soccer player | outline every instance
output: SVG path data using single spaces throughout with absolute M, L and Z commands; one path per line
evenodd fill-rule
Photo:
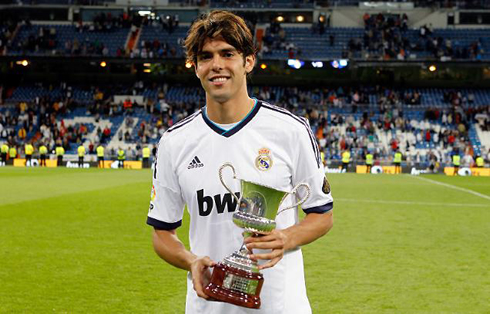
M 150 208 L 147 223 L 154 227 L 153 243 L 156 253 L 170 264 L 188 271 L 186 313 L 292 313 L 311 313 L 305 285 L 301 246 L 316 240 L 327 233 L 333 225 L 332 209 L 333 202 L 316 141 L 306 119 L 298 117 L 283 109 L 249 97 L 247 90 L 247 77 L 254 68 L 256 53 L 251 32 L 240 17 L 225 11 L 214 11 L 195 20 L 189 31 L 185 44 L 188 60 L 192 62 L 197 76 L 206 93 L 206 106 L 169 128 L 160 140 L 154 169 Z M 299 222 L 298 208 L 282 212 L 276 217 L 277 228 L 266 236 L 246 238 L 245 243 L 253 253 L 250 257 L 258 261 L 265 279 L 260 296 L 262 304 L 260 310 L 248 310 L 225 302 L 210 302 L 204 291 L 210 277 L 211 269 L 216 263 L 240 248 L 243 241 L 242 230 L 233 224 L 232 216 L 238 204 L 220 183 L 218 169 L 226 162 L 231 162 L 237 169 L 237 177 L 284 191 L 290 191 L 301 181 L 310 185 L 311 195 L 301 208 L 307 215 Z M 186 249 L 176 233 L 176 229 L 181 226 L 185 203 L 190 215 L 190 250 Z M 240 183 L 233 179 L 230 171 L 224 171 L 224 179 L 235 193 L 240 192 Z M 288 197 L 282 207 L 294 204 L 292 197 Z M 300 190 L 297 195 L 300 199 L 306 193 Z

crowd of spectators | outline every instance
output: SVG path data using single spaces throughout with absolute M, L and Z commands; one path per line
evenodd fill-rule
M 346 52 L 345 50 L 342 57 L 351 58 L 356 57 L 366 59 L 399 60 L 413 59 L 420 58 L 417 54 L 422 54 L 427 53 L 430 57 L 443 60 L 456 59 L 460 59 L 481 60 L 483 52 L 481 39 L 474 41 L 469 45 L 462 45 L 457 41 L 435 35 L 433 28 L 431 24 L 425 25 L 420 28 L 417 40 L 410 40 L 408 32 L 408 17 L 405 13 L 401 16 L 380 14 L 372 15 L 365 13 L 363 17 L 365 28 L 363 38 L 351 38 L 348 42 Z
M 5 55 L 7 50 L 7 49 L 11 47 L 13 37 L 15 33 L 18 23 L 16 20 L 8 19 L 3 19 L 5 20 L 0 20 L 0 56 Z
M 422 118 L 413 116 L 414 107 L 405 105 L 404 100 L 415 93 L 375 86 L 366 86 L 325 89 L 304 89 L 296 87 L 273 88 L 256 86 L 251 88 L 251 95 L 287 109 L 298 115 L 308 118 L 321 148 L 329 160 L 338 159 L 344 150 L 351 150 L 353 161 L 362 162 L 367 151 L 373 153 L 378 162 L 390 162 L 395 151 L 403 148 L 406 162 L 414 164 L 432 161 L 449 164 L 451 152 L 474 154 L 468 131 L 473 123 L 478 123 L 483 130 L 490 130 L 490 108 L 486 106 L 479 107 L 469 106 L 469 97 L 456 90 L 447 90 L 441 100 L 442 107 L 415 110 L 423 114 Z M 169 101 L 166 96 L 169 89 L 168 84 L 147 86 L 140 80 L 131 86 L 121 85 L 108 86 L 103 88 L 93 87 L 93 101 L 84 107 L 97 123 L 100 119 L 110 119 L 120 116 L 124 117 L 125 130 L 113 135 L 110 128 L 97 126 L 95 138 L 91 138 L 88 148 L 90 153 L 98 143 L 107 143 L 114 136 L 121 142 L 137 143 L 137 147 L 156 142 L 163 132 L 175 123 L 196 111 L 201 105 L 195 101 Z M 63 98 L 53 100 L 46 97 L 36 97 L 32 103 L 21 102 L 14 108 L 0 111 L 0 139 L 21 147 L 27 140 L 38 146 L 43 143 L 51 149 L 62 144 L 67 150 L 87 141 L 88 126 L 83 124 L 65 125 L 63 118 L 66 114 L 80 106 L 71 97 L 71 87 L 62 82 Z M 115 103 L 111 97 L 116 94 L 139 95 L 149 89 L 157 92 L 141 105 L 129 99 Z M 365 104 L 373 95 L 381 101 L 374 105 Z M 383 141 L 380 136 L 388 137 L 389 142 Z M 425 145 L 426 150 L 419 150 L 420 145 Z
M 407 160 L 413 164 L 434 161 L 450 163 L 450 154 L 468 152 L 474 154 L 468 132 L 471 125 L 480 119 L 482 126 L 489 126 L 490 109 L 488 106 L 474 107 L 469 105 L 468 98 L 475 98 L 470 91 L 471 97 L 462 96 L 461 92 L 448 90 L 440 103 L 446 105 L 442 108 L 417 109 L 424 112 L 422 120 L 406 117 L 406 110 L 414 108 L 414 95 L 420 102 L 420 95 L 417 91 L 411 92 L 371 86 L 361 87 L 356 88 L 318 89 L 308 89 L 290 88 L 284 89 L 280 98 L 271 89 L 261 88 L 254 91 L 259 99 L 269 99 L 274 103 L 284 107 L 299 115 L 307 117 L 318 140 L 321 150 L 325 152 L 328 159 L 338 159 L 343 151 L 347 149 L 352 151 L 353 160 L 361 162 L 368 151 L 374 154 L 379 162 L 389 162 L 395 152 L 403 146 Z M 376 95 L 379 100 L 376 106 L 369 106 L 369 96 Z M 385 145 L 378 136 L 382 133 L 390 138 L 389 145 Z M 414 148 L 421 143 L 430 148 L 429 153 Z M 409 142 L 407 136 L 403 136 L 403 144 L 398 132 L 414 135 Z M 349 108 L 350 114 L 338 113 L 336 108 Z M 355 119 L 360 113 L 362 118 Z
M 301 56 L 301 49 L 294 44 L 295 43 L 287 39 L 287 34 L 285 29 L 276 21 L 271 21 L 270 26 L 267 30 L 263 38 L 263 43 L 261 51 L 261 56 L 267 56 L 271 54 L 273 50 L 281 50 L 286 52 L 289 59 L 293 59 Z

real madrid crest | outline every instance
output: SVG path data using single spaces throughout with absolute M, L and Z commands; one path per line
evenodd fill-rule
M 271 157 L 270 150 L 267 148 L 262 148 L 258 151 L 258 155 L 255 160 L 255 164 L 256 168 L 262 171 L 267 171 L 272 167 L 273 163 L 273 161 Z

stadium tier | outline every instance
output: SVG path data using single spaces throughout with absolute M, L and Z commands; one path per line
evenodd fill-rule
M 214 0 L 210 1 L 210 8 L 225 8 L 229 9 L 240 8 L 259 9 L 270 8 L 279 8 L 283 9 L 294 8 L 299 8 L 303 9 L 308 8 L 313 8 L 315 4 L 315 1 L 309 0 L 288 0 L 266 1 L 254 0 L 250 1 L 226 0 Z
M 322 31 L 308 27 L 281 27 L 277 30 L 268 28 L 263 40 L 261 58 L 268 60 L 284 60 L 294 58 L 302 58 L 310 60 L 318 60 L 345 58 L 362 60 L 385 59 L 418 60 L 430 60 L 444 58 L 460 60 L 490 60 L 490 29 L 439 29 L 431 30 L 429 35 L 420 36 L 420 29 L 409 29 L 405 30 L 395 27 L 386 36 L 384 28 L 365 29 L 361 28 L 327 28 Z M 46 56 L 60 55 L 67 56 L 84 56 L 91 55 L 124 57 L 127 49 L 135 52 L 134 56 L 146 58 L 183 57 L 182 42 L 188 30 L 188 26 L 176 27 L 170 31 L 155 22 L 141 27 L 140 33 L 136 38 L 132 49 L 127 48 L 127 42 L 131 35 L 131 29 L 123 27 L 113 27 L 98 31 L 72 25 L 47 24 L 39 25 L 20 25 L 7 50 L 7 55 Z
M 92 32 L 88 31 L 80 32 L 74 25 L 61 25 L 51 24 L 49 25 L 22 25 L 16 37 L 14 38 L 12 46 L 9 50 L 9 55 L 65 55 L 70 56 L 87 55 L 116 56 L 119 49 L 125 50 L 125 43 L 129 34 L 129 30 L 125 28 L 114 28 L 109 31 L 99 32 Z
M 391 41 L 381 39 L 381 34 L 375 34 L 379 39 L 375 37 L 371 39 L 367 38 L 366 31 L 360 28 L 328 28 L 321 34 L 308 28 L 294 27 L 283 28 L 286 34 L 284 41 L 276 37 L 269 38 L 267 34 L 263 41 L 270 46 L 270 50 L 262 55 L 264 59 L 287 59 L 293 57 L 311 59 L 352 58 L 357 59 L 379 59 L 385 56 L 385 43 L 392 45 L 393 55 L 389 58 L 396 58 L 403 46 L 404 52 L 400 58 L 410 60 L 437 59 L 444 55 L 457 59 L 490 59 L 490 43 L 488 39 L 490 35 L 490 30 L 459 29 L 457 30 L 435 29 L 432 36 L 424 38 L 420 37 L 419 30 L 408 30 L 403 32 L 397 29 L 393 37 L 398 36 L 399 43 L 394 43 L 395 38 Z M 475 45 L 479 45 L 478 50 L 483 52 L 472 56 L 469 51 Z M 438 41 L 439 49 L 433 46 L 433 40 Z M 293 53 L 289 54 L 291 48 Z
M 490 123 L 487 117 L 489 113 L 490 90 L 415 89 L 399 90 L 381 89 L 369 86 L 356 89 L 314 90 L 280 87 L 256 87 L 249 88 L 250 95 L 288 109 L 298 115 L 308 118 L 319 145 L 328 161 L 339 161 L 344 150 L 350 150 L 355 161 L 361 164 L 366 153 L 372 152 L 380 162 L 389 162 L 395 151 L 400 150 L 406 155 L 406 162 L 426 166 L 431 162 L 433 154 L 441 164 L 450 165 L 453 153 L 462 153 L 470 149 L 474 155 L 486 154 L 490 146 Z M 60 139 L 69 153 L 76 153 L 77 144 L 89 145 L 91 153 L 97 143 L 104 143 L 113 154 L 118 147 L 123 147 L 130 152 L 129 157 L 137 157 L 136 151 L 143 145 L 155 144 L 166 129 L 195 111 L 205 102 L 202 90 L 198 88 L 177 86 L 165 87 L 167 94 L 160 89 L 125 87 L 87 90 L 68 87 L 64 84 L 60 87 L 46 89 L 41 84 L 16 88 L 6 102 L 14 105 L 0 110 L 1 140 L 9 139 L 19 144 L 26 142 L 47 143 L 52 149 Z M 122 99 L 118 102 L 112 101 L 112 97 L 118 93 L 144 97 L 145 105 Z

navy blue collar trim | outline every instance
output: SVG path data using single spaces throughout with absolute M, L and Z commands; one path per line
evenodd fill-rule
M 224 136 L 225 137 L 229 137 L 233 135 L 242 129 L 247 124 L 251 121 L 258 112 L 261 106 L 261 102 L 257 100 L 255 100 L 256 102 L 254 106 L 247 116 L 243 119 L 236 125 L 232 128 L 228 130 L 224 130 L 209 119 L 205 110 L 203 108 L 202 112 L 202 116 L 206 124 L 214 131 L 220 135 Z

